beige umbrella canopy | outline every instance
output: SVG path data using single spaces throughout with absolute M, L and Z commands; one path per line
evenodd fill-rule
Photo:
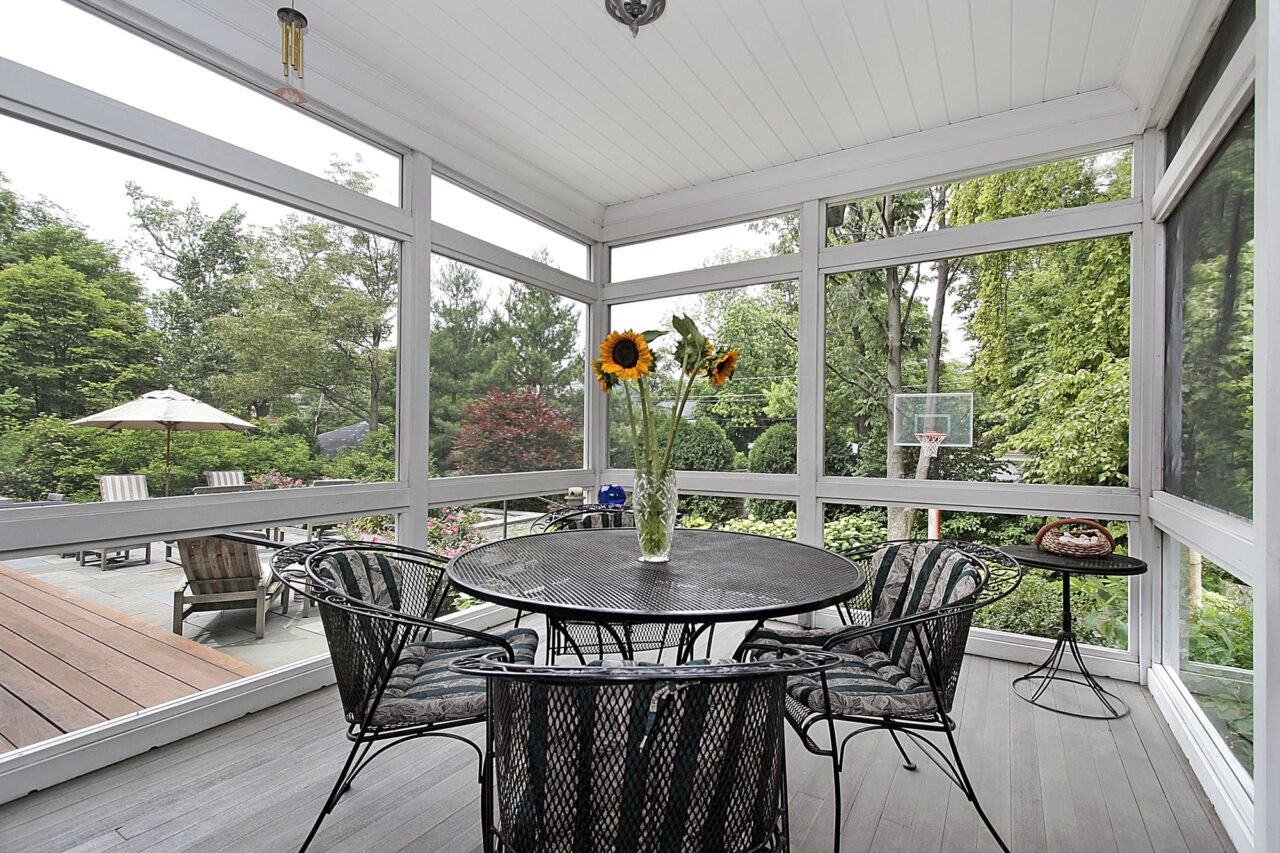
M 153 391 L 125 404 L 73 421 L 72 425 L 104 428 L 145 430 L 162 429 L 166 430 L 165 471 L 165 496 L 169 491 L 172 431 L 226 430 L 246 431 L 254 428 L 253 424 L 227 413 L 187 395 L 175 391 L 172 385 L 165 390 Z

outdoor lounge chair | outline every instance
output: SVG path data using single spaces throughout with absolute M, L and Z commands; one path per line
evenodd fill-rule
M 221 471 L 205 471 L 204 474 L 206 481 L 206 485 L 211 487 L 230 486 L 242 486 L 246 485 L 246 480 L 244 470 L 223 470 Z
M 512 664 L 485 656 L 455 664 L 454 672 L 488 679 L 490 701 L 482 804 L 485 850 L 663 853 L 729 851 L 785 851 L 789 849 L 783 702 L 788 678 L 806 677 L 837 662 L 835 655 L 772 648 L 768 658 L 742 663 L 694 663 L 680 666 L 605 664 L 559 667 Z
M 101 498 L 102 502 L 145 500 L 150 498 L 145 475 L 98 475 Z M 126 545 L 105 546 L 89 551 L 78 552 L 79 565 L 84 566 L 96 564 L 104 571 L 112 562 L 127 563 L 133 548 L 142 548 L 145 553 L 145 563 L 151 563 L 151 542 Z M 97 561 L 89 560 L 89 555 L 97 555 Z
M 266 613 L 272 602 L 279 598 L 281 602 L 281 614 L 287 612 L 289 603 L 289 588 L 264 567 L 259 556 L 258 545 L 250 542 L 213 536 L 178 540 L 179 559 L 186 578 L 174 592 L 173 633 L 182 635 L 184 619 L 193 612 L 255 608 L 255 634 L 258 639 L 264 638 Z
M 787 689 L 786 716 L 809 751 L 832 759 L 835 815 L 835 849 L 840 850 L 841 809 L 840 776 L 846 743 L 854 736 L 873 729 L 888 729 L 908 771 L 916 769 L 899 736 L 910 738 L 961 789 L 1003 851 L 1009 850 L 980 804 L 954 738 L 955 721 L 951 714 L 973 612 L 1014 591 L 1023 576 L 1017 561 L 993 548 L 960 541 L 905 540 L 857 549 L 845 554 L 867 573 L 864 589 L 837 608 L 846 625 L 836 628 L 771 630 L 758 626 L 746 638 L 748 643 L 779 642 L 805 649 L 821 649 L 839 654 L 840 664 L 827 672 L 791 678 Z M 810 732 L 822 722 L 827 727 L 830 747 L 820 746 Z M 858 726 L 838 742 L 835 722 L 849 722 Z M 923 735 L 926 731 L 945 734 L 947 752 Z
M 301 552 L 278 561 L 291 563 L 276 570 L 292 591 L 315 601 L 319 607 L 352 746 L 333 787 L 301 848 L 304 852 L 356 777 L 382 752 L 397 744 L 420 737 L 446 737 L 469 744 L 483 760 L 481 747 L 451 730 L 484 721 L 488 698 L 484 678 L 452 672 L 450 665 L 464 658 L 497 651 L 511 661 L 533 663 L 539 636 L 531 629 L 513 629 L 496 636 L 437 621 L 453 594 L 444 567 L 446 561 L 437 555 L 382 543 L 340 541 L 311 552 L 300 566 L 296 561 Z

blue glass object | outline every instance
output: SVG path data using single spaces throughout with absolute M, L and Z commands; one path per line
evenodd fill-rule
M 626 493 L 621 485 L 613 484 L 609 484 L 601 487 L 598 493 L 598 503 L 607 506 L 624 506 L 626 501 Z

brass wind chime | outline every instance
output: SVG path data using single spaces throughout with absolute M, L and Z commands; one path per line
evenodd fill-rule
M 291 6 L 278 8 L 277 14 L 281 29 L 281 56 L 284 78 L 287 83 L 276 90 L 276 94 L 291 104 L 296 105 L 304 103 L 307 99 L 301 90 L 304 77 L 304 37 L 308 22 L 307 17 Z

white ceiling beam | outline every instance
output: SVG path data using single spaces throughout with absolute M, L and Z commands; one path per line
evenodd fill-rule
M 1154 123 L 1162 126 L 1195 67 L 1211 34 L 1212 25 L 1226 8 L 1228 0 L 1145 0 L 1134 40 L 1116 83 L 1141 108 L 1143 129 Z
M 392 79 L 333 45 L 317 32 L 308 36 L 306 92 L 313 105 L 323 105 L 330 118 L 343 117 L 375 130 L 379 135 L 419 151 L 499 195 L 588 241 L 597 239 L 604 208 L 531 163 L 517 151 L 488 136 L 480 133 L 401 81 Z M 203 0 L 76 0 L 84 5 L 203 59 L 268 92 L 275 90 L 279 47 L 274 10 L 253 0 L 214 3 Z
M 1048 160 L 1126 141 L 1142 130 L 1138 108 L 1122 91 L 1107 89 L 1000 113 L 725 179 L 648 198 L 609 206 L 605 211 L 604 241 L 618 242 L 722 222 L 740 221 L 766 211 L 784 210 L 810 198 L 862 195 L 901 189 Z

